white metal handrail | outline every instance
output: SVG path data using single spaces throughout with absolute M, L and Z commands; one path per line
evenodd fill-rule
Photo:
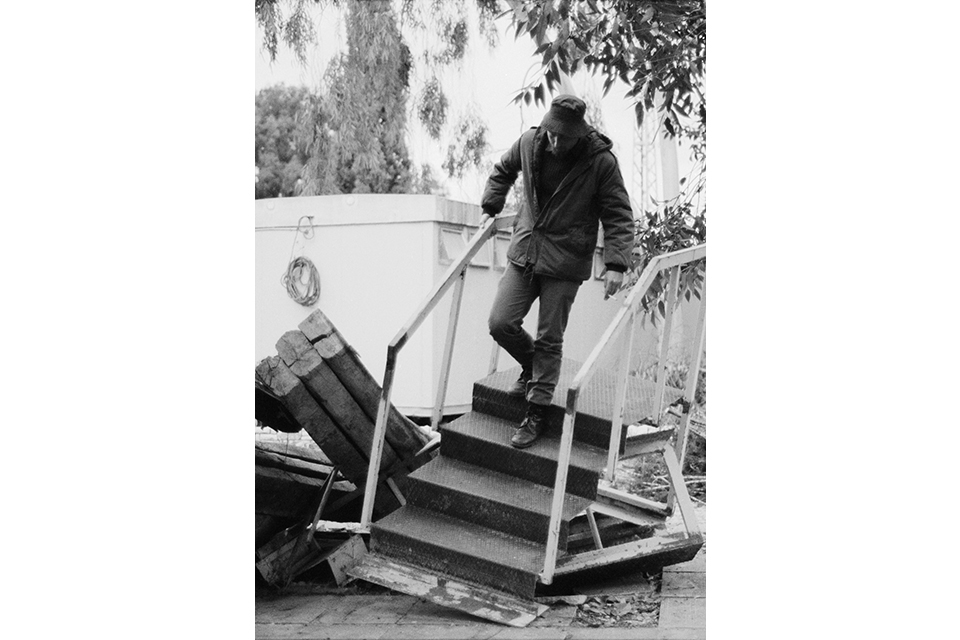
M 470 262 L 496 230 L 508 228 L 513 223 L 514 215 L 503 215 L 483 220 L 477 232 L 467 245 L 464 254 L 449 267 L 443 278 L 436 284 L 415 313 L 393 338 L 387 348 L 386 364 L 367 474 L 360 526 L 361 531 L 369 531 L 384 444 L 389 406 L 398 354 L 403 347 L 451 287 L 455 287 L 451 306 L 436 402 L 431 420 L 433 428 L 437 427 L 444 403 L 459 315 L 466 272 Z
M 551 584 L 556 566 L 562 511 L 572 446 L 574 424 L 580 392 L 595 372 L 600 356 L 629 326 L 629 343 L 618 372 L 613 421 L 608 467 L 615 464 L 622 423 L 629 360 L 632 347 L 633 329 L 643 296 L 653 283 L 659 272 L 698 260 L 706 256 L 706 243 L 693 247 L 661 255 L 652 259 L 631 289 L 620 309 L 574 378 L 567 392 L 566 406 L 562 430 L 543 570 L 540 575 L 541 583 Z M 702 341 L 702 328 L 697 340 L 694 372 L 698 371 Z M 702 299 L 700 319 L 701 328 L 705 309 L 705 295 Z M 695 383 L 689 386 L 688 395 L 692 394 Z M 678 433 L 678 440 L 682 440 L 682 434 Z

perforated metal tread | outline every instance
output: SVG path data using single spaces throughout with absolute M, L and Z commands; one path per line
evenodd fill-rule
M 543 546 L 505 533 L 407 504 L 371 526 L 371 550 L 387 557 L 392 557 L 442 573 L 481 584 L 493 586 L 524 597 L 532 597 L 545 555 Z
M 423 508 L 436 511 L 541 543 L 546 541 L 553 496 L 553 489 L 526 480 L 441 455 L 409 476 L 408 503 Z M 573 495 L 566 495 L 561 516 L 561 539 L 565 540 L 569 521 L 591 504 L 591 500 Z
M 612 372 L 599 368 L 581 391 L 578 401 L 575 429 L 575 438 L 605 449 L 609 444 L 610 417 L 615 403 L 616 377 Z M 521 398 L 508 395 L 507 391 L 513 385 L 520 373 L 520 367 L 497 372 L 474 383 L 474 409 L 517 423 L 522 420 L 525 409 L 525 401 Z M 655 382 L 628 377 L 624 407 L 624 424 L 633 424 L 644 418 L 652 417 L 656 388 Z M 581 366 L 579 362 L 565 358 L 562 362 L 560 377 L 549 412 L 557 434 L 564 415 L 567 392 Z M 671 387 L 664 387 L 664 407 L 683 395 L 681 391 Z
M 559 444 L 559 436 L 544 434 L 529 447 L 521 450 L 510 446 L 510 439 L 518 425 L 505 419 L 474 411 L 466 414 L 442 427 L 441 455 L 454 458 L 521 478 L 545 486 L 552 487 L 555 481 Z M 574 441 L 568 475 L 568 493 L 592 499 L 596 494 L 596 486 L 599 476 L 606 464 L 606 454 L 597 447 Z

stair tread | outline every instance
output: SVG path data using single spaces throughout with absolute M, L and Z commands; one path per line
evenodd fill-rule
M 543 545 L 472 523 L 407 504 L 403 507 L 373 524 L 375 539 L 377 528 L 444 548 L 457 553 L 472 556 L 494 564 L 507 566 L 536 575 L 542 568 L 545 553 Z
M 442 427 L 443 430 L 455 431 L 493 444 L 510 447 L 509 439 L 517 428 L 517 424 L 505 419 L 479 412 L 471 411 Z M 574 440 L 571 452 L 570 465 L 598 472 L 604 468 L 606 463 L 606 453 L 597 447 Z M 525 454 L 555 462 L 558 458 L 560 440 L 558 436 L 544 434 L 531 445 L 523 450 Z
M 485 500 L 516 507 L 548 517 L 552 509 L 553 488 L 536 484 L 527 480 L 441 455 L 413 473 L 409 477 L 432 485 L 436 485 L 472 495 Z M 562 516 L 564 520 L 568 520 L 584 510 L 592 500 L 568 494 L 565 498 Z
M 597 369 L 591 376 L 586 385 L 582 387 L 578 399 L 578 414 L 594 417 L 609 424 L 616 391 L 616 374 L 605 369 Z M 651 417 L 656 388 L 655 382 L 631 376 L 627 381 L 624 409 L 624 424 L 632 424 L 646 417 Z M 552 405 L 564 411 L 568 389 L 583 363 L 564 357 L 561 364 L 560 376 L 554 393 Z M 520 372 L 519 366 L 509 369 L 499 371 L 477 381 L 476 385 L 504 393 L 514 384 Z M 682 390 L 667 386 L 664 391 L 663 407 L 683 396 Z M 522 405 L 522 397 L 515 400 Z
M 348 574 L 400 592 L 426 599 L 434 603 L 464 611 L 473 615 L 512 626 L 524 627 L 546 611 L 549 607 L 530 598 L 523 598 L 488 585 L 476 584 L 466 581 L 453 580 L 446 574 L 393 558 L 380 555 L 375 552 L 367 552 L 357 564 L 347 570 Z

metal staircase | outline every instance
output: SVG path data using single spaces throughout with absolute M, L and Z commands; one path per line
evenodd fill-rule
M 528 449 L 515 449 L 508 442 L 525 408 L 523 400 L 506 393 L 520 369 L 495 373 L 474 384 L 473 410 L 443 427 L 438 457 L 408 476 L 405 506 L 370 526 L 370 551 L 361 564 L 350 573 L 356 577 L 507 624 L 525 626 L 547 607 L 536 601 L 545 556 L 559 451 L 563 407 L 555 403 L 549 411 L 549 429 Z M 584 406 L 575 425 L 559 535 L 560 561 L 578 556 L 566 552 L 571 523 L 579 516 L 581 520 L 598 501 L 598 487 L 608 454 L 596 443 L 609 441 L 611 423 L 589 409 L 602 407 L 610 388 L 602 377 L 586 389 Z M 692 559 L 702 545 L 701 537 L 686 538 L 668 557 L 655 559 L 652 564 L 663 565 Z M 636 380 L 628 392 L 633 412 L 642 412 L 652 393 Z M 567 359 L 562 370 L 559 391 L 564 392 L 580 365 Z M 663 515 L 646 513 L 647 523 L 665 520 Z M 637 554 L 629 554 L 618 561 L 638 563 Z M 664 441 L 672 432 L 661 435 Z
M 488 221 L 415 315 L 389 345 L 380 408 L 368 469 L 363 515 L 357 530 L 370 533 L 370 550 L 349 575 L 512 626 L 525 626 L 548 608 L 536 600 L 540 587 L 613 567 L 657 567 L 693 559 L 703 543 L 680 470 L 687 416 L 685 411 L 678 429 L 664 428 L 630 438 L 623 426 L 658 414 L 663 405 L 679 398 L 681 393 L 627 374 L 626 363 L 615 373 L 597 367 L 599 354 L 624 334 L 629 354 L 639 298 L 659 271 L 670 269 L 675 288 L 680 265 L 705 256 L 705 245 L 653 259 L 586 364 L 565 360 L 544 435 L 527 449 L 515 449 L 508 443 L 525 410 L 524 400 L 507 394 L 520 368 L 493 373 L 474 384 L 472 411 L 441 427 L 440 455 L 408 476 L 402 508 L 373 523 L 372 509 L 397 354 L 444 293 L 455 286 L 443 371 L 447 373 L 467 263 L 494 229 Z M 668 468 L 671 490 L 666 503 L 653 502 L 615 489 L 611 483 L 619 456 L 660 454 Z M 662 527 L 678 506 L 684 527 L 670 532 Z M 567 549 L 573 530 L 581 543 L 587 530 L 593 545 L 579 544 L 575 554 Z M 634 528 L 625 539 L 622 530 L 607 526 L 611 520 Z M 694 390 L 690 384 L 681 398 L 688 407 Z M 442 375 L 438 404 L 442 407 L 446 375 Z

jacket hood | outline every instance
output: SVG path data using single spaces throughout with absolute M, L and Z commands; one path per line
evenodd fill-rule
M 585 137 L 586 143 L 585 156 L 588 157 L 607 150 L 612 150 L 613 144 L 611 139 L 591 126 L 589 131 Z M 541 144 L 546 145 L 546 130 L 541 127 L 532 127 L 531 129 L 535 130 L 536 136 L 535 140 L 539 140 Z
M 587 154 L 592 155 L 607 150 L 612 149 L 613 145 L 612 140 L 605 135 L 593 128 L 589 132 L 586 137 L 587 145 Z

